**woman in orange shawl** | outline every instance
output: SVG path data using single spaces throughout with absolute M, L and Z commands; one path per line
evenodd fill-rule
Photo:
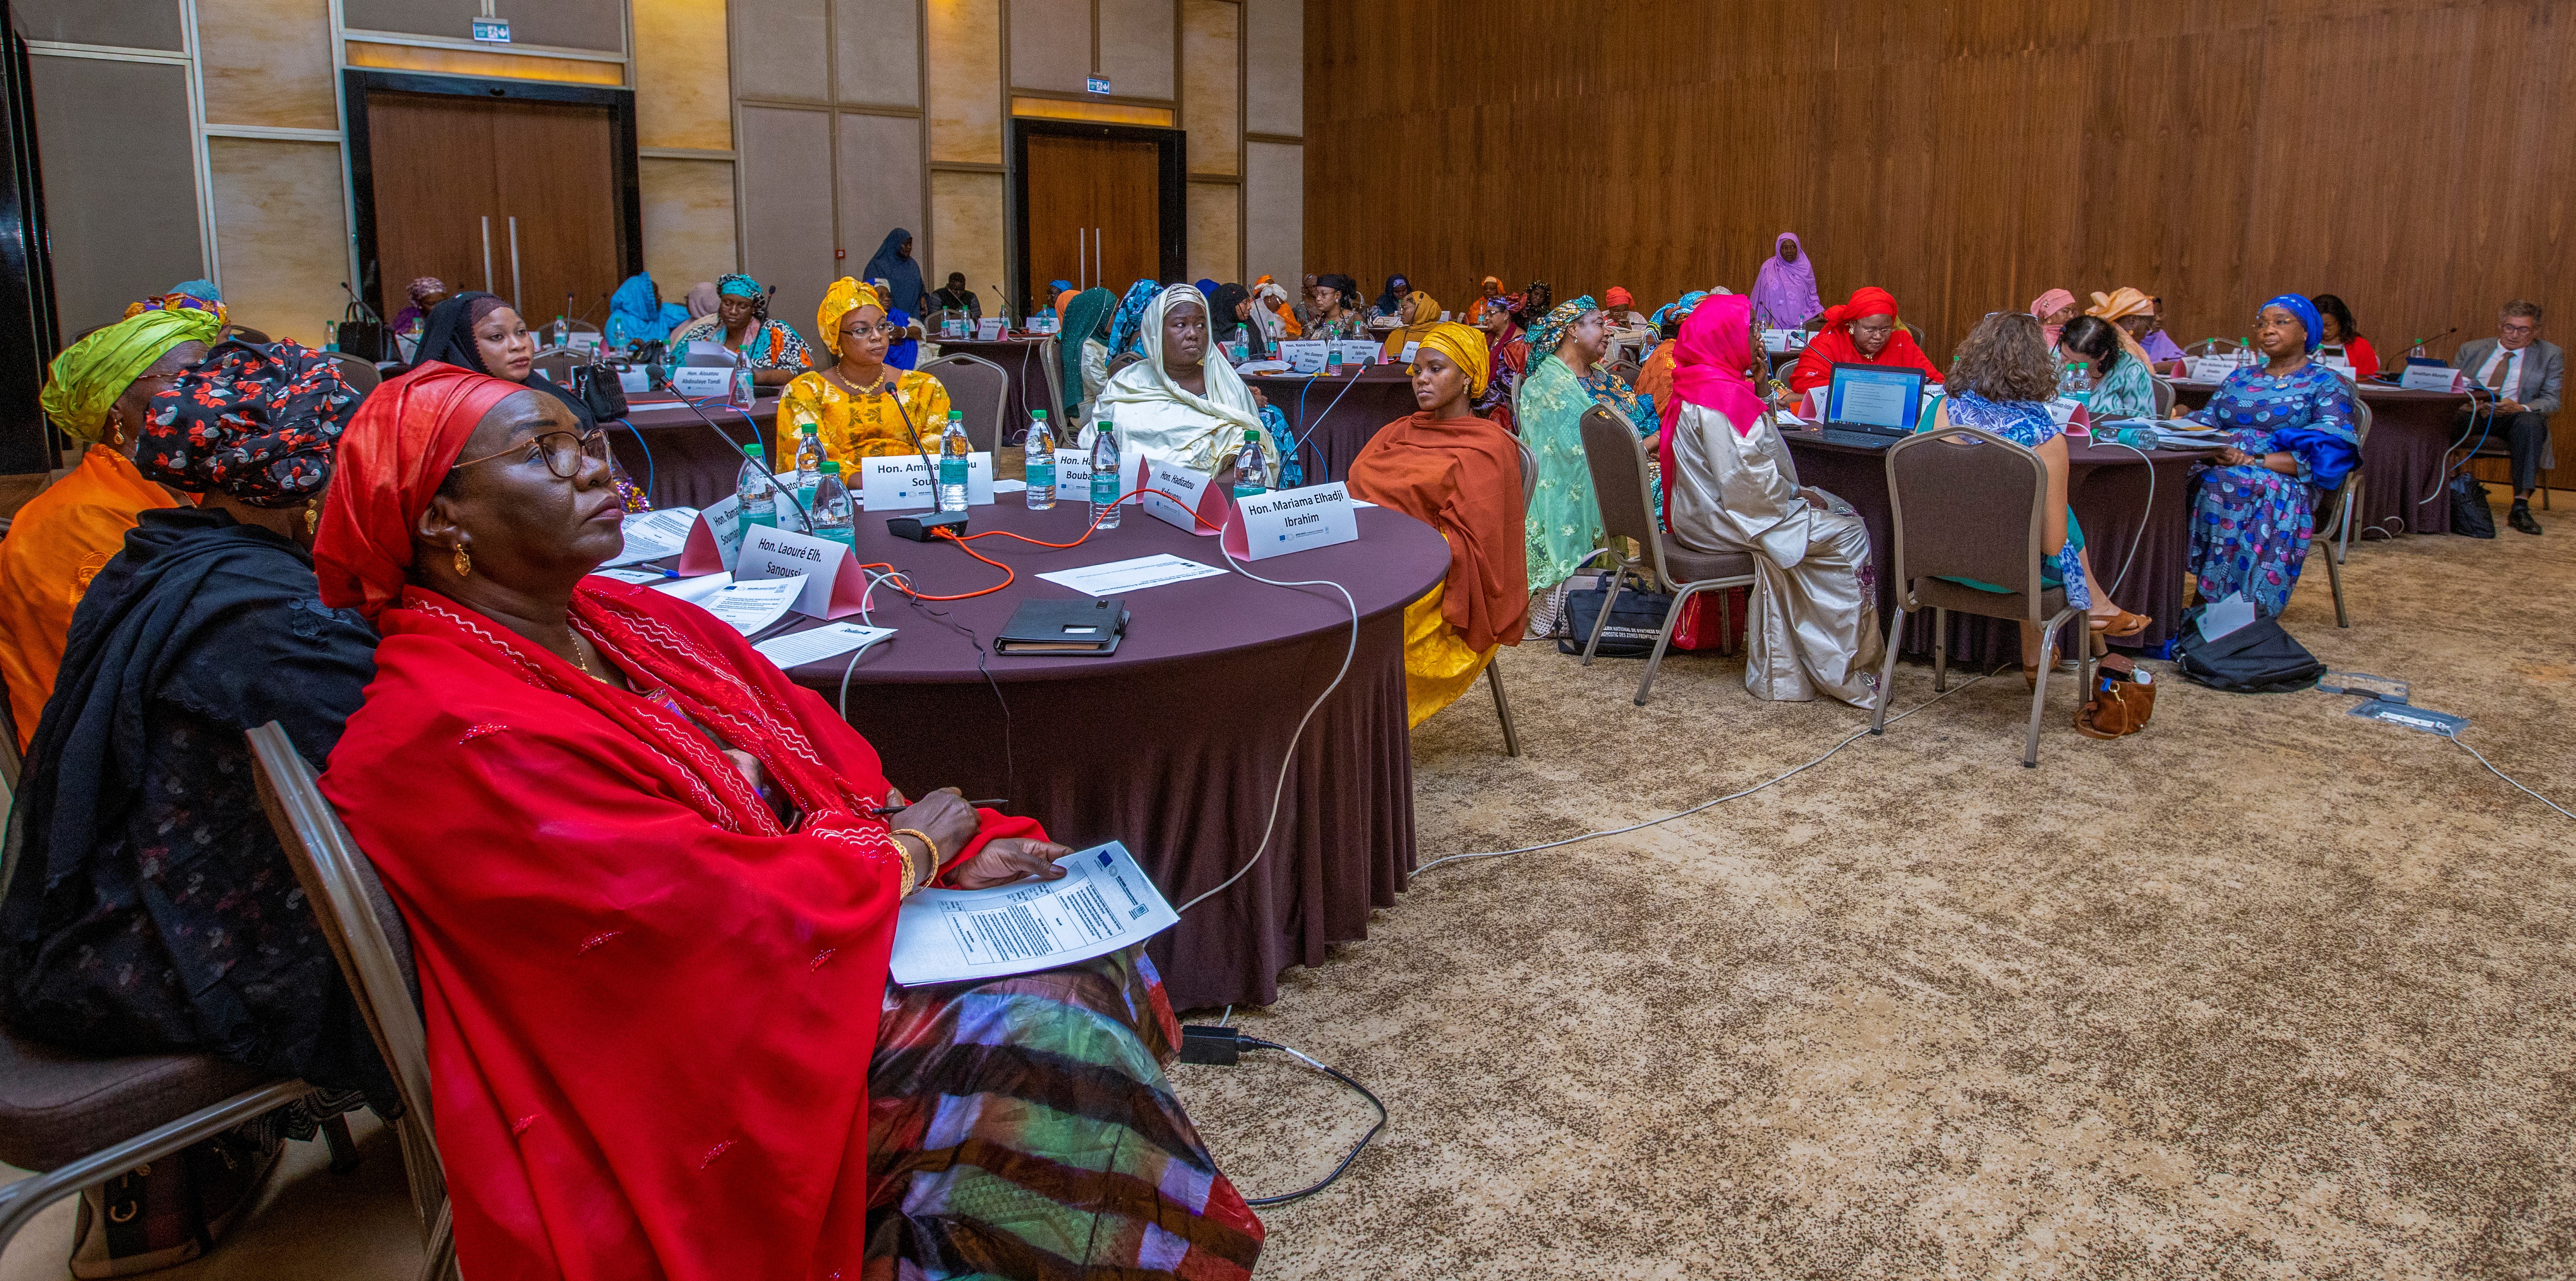
M 92 577 L 118 552 L 141 511 L 178 505 L 169 493 L 144 478 L 131 460 L 150 400 L 188 366 L 203 358 L 224 323 L 217 313 L 192 307 L 145 310 L 75 342 L 54 360 L 40 403 L 56 426 L 85 448 L 79 465 L 20 508 L 0 546 L 0 678 L 5 678 L 21 751 L 30 743 L 61 664 L 71 618 Z
M 1942 375 L 1899 321 L 1897 303 L 1885 289 L 1866 285 L 1855 292 L 1848 303 L 1829 308 L 1823 313 L 1824 329 L 1813 338 L 1793 370 L 1788 385 L 1797 394 L 1830 384 L 1833 365 L 1842 362 L 1923 369 L 1932 383 L 1940 383 Z
M 1383 427 L 1351 464 L 1346 480 L 1352 495 L 1408 514 L 1439 529 L 1450 548 L 1451 564 L 1442 584 L 1407 607 L 1405 617 L 1408 720 L 1415 727 L 1467 691 L 1499 645 L 1519 643 L 1529 610 L 1520 461 L 1515 439 L 1498 424 L 1473 416 L 1472 405 L 1488 378 L 1488 343 L 1479 331 L 1457 323 L 1435 323 L 1419 339 L 1412 379 L 1419 412 Z
M 924 882 L 972 888 L 1064 874 L 1037 823 L 973 809 L 947 791 L 908 801 L 892 791 L 872 744 L 702 608 L 652 590 L 587 575 L 623 545 L 605 441 L 551 396 L 434 362 L 376 388 L 345 433 L 313 556 L 324 602 L 362 610 L 381 631 L 375 676 L 320 782 L 411 927 L 461 1273 L 476 1278 L 889 1278 L 927 1273 L 1233 1279 L 1250 1275 L 1263 1230 L 1201 1145 L 1159 1067 L 1179 1040 L 1165 996 L 1140 948 L 1013 978 L 903 989 L 887 977 L 899 901 Z

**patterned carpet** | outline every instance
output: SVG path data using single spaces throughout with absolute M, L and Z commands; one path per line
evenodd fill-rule
M 1263 1277 L 2538 1277 L 2576 1274 L 2575 828 L 2437 737 L 2351 718 L 2347 696 L 2232 696 L 2169 680 L 2146 733 L 2106 744 L 2073 733 L 2070 679 L 2051 700 L 2038 771 L 2018 766 L 2026 694 L 2007 670 L 1759 795 L 1631 836 L 1429 871 L 1363 942 L 1285 980 L 1279 1003 L 1236 1022 L 1350 1071 L 1385 1098 L 1395 1120 L 1340 1184 L 1272 1212 Z M 1508 760 L 1481 688 L 1415 732 L 1422 857 L 1503 848 L 1652 817 L 1759 781 L 1819 754 L 1866 719 L 1840 704 L 1768 705 L 1743 694 L 1740 659 L 1688 654 L 1669 660 L 1648 708 L 1630 705 L 1638 663 L 1604 660 L 1588 671 L 1534 643 L 1503 657 L 1526 756 Z M 2472 717 L 2465 738 L 2532 787 L 2576 809 L 2576 514 L 2558 512 L 2547 537 L 2421 538 L 2356 547 L 2346 577 L 2356 626 L 2338 631 L 2318 561 L 2284 622 L 2330 666 L 2411 680 L 2416 703 Z M 1177 1068 L 1183 1096 L 1247 1196 L 1284 1192 L 1323 1175 L 1369 1115 L 1339 1087 L 1267 1055 L 1236 1068 Z M 1897 707 L 1931 697 L 1929 667 L 1899 665 Z

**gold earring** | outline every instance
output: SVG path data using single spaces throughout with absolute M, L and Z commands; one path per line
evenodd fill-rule
M 314 535 L 318 528 L 318 500 L 309 499 L 304 515 L 305 526 L 308 536 Z
M 453 549 L 452 565 L 458 576 L 466 577 L 471 575 L 471 559 L 466 547 L 460 544 Z

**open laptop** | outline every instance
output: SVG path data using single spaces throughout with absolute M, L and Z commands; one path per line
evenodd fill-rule
M 1914 433 L 1920 419 L 1926 374 L 1921 369 L 1838 362 L 1832 368 L 1832 379 L 1825 402 L 1821 434 L 1829 442 L 1881 450 Z

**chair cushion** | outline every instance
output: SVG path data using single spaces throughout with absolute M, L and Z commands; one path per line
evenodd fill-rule
M 52 1169 L 268 1082 L 271 1078 L 248 1067 L 202 1054 L 143 1055 L 101 1059 L 64 1052 L 0 1029 L 0 1161 L 36 1172 Z
M 1663 549 L 1666 569 L 1679 585 L 1698 581 L 1752 576 L 1755 572 L 1754 560 L 1747 553 L 1713 553 L 1684 550 L 1666 541 Z
M 1914 598 L 1920 606 L 2000 619 L 2027 620 L 2026 597 L 2019 593 L 1994 592 L 1935 577 L 1919 577 L 1913 583 Z M 2066 608 L 2063 588 L 2044 590 L 2039 605 L 2039 617 L 2044 620 Z

